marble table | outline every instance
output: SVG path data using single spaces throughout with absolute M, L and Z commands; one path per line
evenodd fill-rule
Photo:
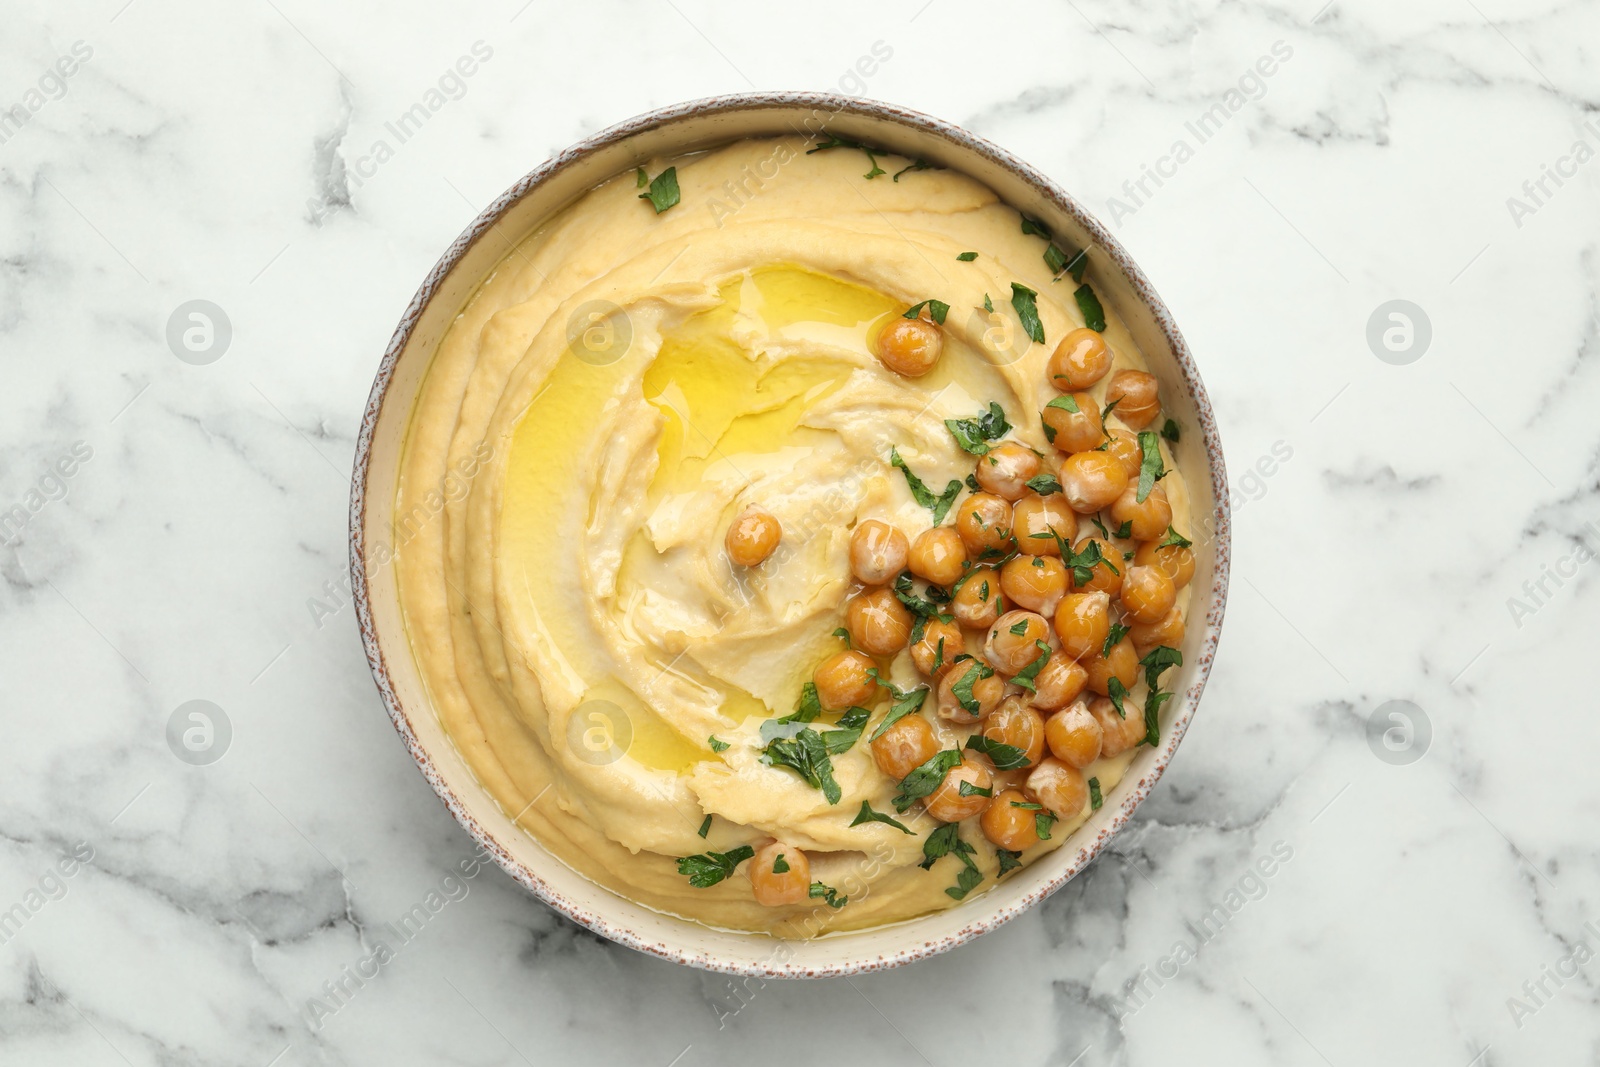
M 1600 1045 L 1597 727 L 1582 678 L 1593 649 L 1600 522 L 1599 69 L 1600 3 L 1545 0 L 1284 0 L 1266 3 L 1025 2 L 986 10 L 951 0 L 756 6 L 685 0 L 327 5 L 298 0 L 11 0 L 0 36 L 0 725 L 0 1060 L 7 1064 L 137 1065 L 882 1063 L 1475 1065 L 1589 1063 Z M 1235 496 L 1235 578 L 1221 650 L 1200 716 L 1168 774 L 1114 850 L 1034 913 L 954 953 L 891 973 L 812 983 L 741 981 L 670 966 L 596 939 L 487 869 L 446 894 L 442 877 L 473 850 L 395 739 L 365 666 L 344 587 L 352 439 L 378 357 L 420 278 L 466 222 L 515 178 L 581 135 L 667 102 L 751 88 L 837 90 L 894 101 L 961 123 L 1042 167 L 1112 225 L 1167 299 L 1197 354 L 1221 424 Z M 348 983 L 381 932 L 436 890 L 445 902 L 368 981 Z M 387 126 L 434 92 L 443 99 L 402 143 Z M 181 742 L 207 710 L 214 763 Z M 184 338 L 193 309 L 209 310 L 214 333 Z M 855 67 L 875 46 L 891 53 L 868 78 Z M 472 77 L 445 77 L 477 48 Z

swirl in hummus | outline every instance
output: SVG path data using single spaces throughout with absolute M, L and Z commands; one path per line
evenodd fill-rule
M 510 251 L 442 337 L 417 399 L 398 481 L 396 563 L 410 644 L 447 732 L 485 787 L 549 852 L 621 896 L 694 921 L 791 937 L 882 924 L 957 905 L 1065 842 L 1119 781 L 1139 745 L 1160 735 L 1161 669 L 1179 662 L 1192 571 L 1188 494 L 1161 437 L 1178 438 L 1132 336 L 1092 290 L 1094 266 L 962 173 L 799 139 L 747 141 L 628 173 L 592 190 Z

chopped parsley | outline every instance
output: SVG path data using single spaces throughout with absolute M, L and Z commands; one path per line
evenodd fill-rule
M 1173 527 L 1169 525 L 1168 533 L 1164 539 L 1157 545 L 1157 549 L 1174 546 L 1182 548 L 1187 548 L 1192 546 L 1192 542 L 1176 532 Z
M 1035 824 L 1037 836 L 1042 840 L 1050 840 L 1050 831 L 1057 819 L 1053 813 L 1041 810 L 1035 814 Z
M 1061 493 L 1064 489 L 1056 477 L 1047 473 L 1042 473 L 1030 479 L 1026 482 L 1027 487 L 1042 496 L 1054 493 Z
M 1159 712 L 1163 703 L 1172 698 L 1173 693 L 1151 689 L 1147 695 L 1144 711 L 1147 734 L 1143 742 L 1153 747 L 1159 745 L 1160 735 Z
M 707 814 L 699 827 L 698 834 L 702 839 L 706 838 L 711 827 L 713 818 L 712 814 Z
M 964 864 L 956 885 L 944 891 L 954 899 L 961 900 L 982 881 L 983 876 L 971 858 L 975 853 L 974 848 L 959 837 L 959 823 L 942 824 L 925 839 L 923 869 L 930 869 L 935 861 L 947 855 L 954 855 Z
M 843 640 L 846 644 L 847 648 L 850 647 L 850 637 L 848 629 L 842 626 L 835 629 L 832 633 L 832 635 Z
M 868 181 L 886 172 L 878 164 L 875 153 L 880 150 L 873 149 L 862 143 L 835 135 L 830 133 L 828 140 L 808 150 L 806 154 L 813 154 L 817 152 L 840 147 L 858 149 L 866 155 L 869 161 L 870 169 L 864 176 Z
M 859 739 L 870 714 L 869 709 L 852 706 L 838 721 L 838 728 L 820 733 L 826 751 L 830 756 L 842 754 L 852 748 Z
M 1141 504 L 1147 499 L 1154 487 L 1155 483 L 1166 475 L 1161 455 L 1158 434 L 1148 431 L 1141 431 L 1138 436 L 1143 453 L 1140 474 L 1135 499 Z
M 721 740 L 714 735 L 708 736 L 708 744 L 714 752 L 721 752 L 725 751 L 730 747 L 729 743 Z
M 993 314 L 994 309 L 989 294 L 985 293 L 984 296 L 984 310 Z
M 995 672 L 984 663 L 974 660 L 959 680 L 952 685 L 951 691 L 962 708 L 970 715 L 978 717 L 981 711 L 980 701 L 972 694 L 975 683 L 993 676 Z M 987 600 L 987 581 L 984 589 L 980 591 L 984 594 L 982 599 Z
M 923 308 L 927 307 L 933 320 L 942 326 L 945 322 L 950 307 L 947 303 L 934 299 L 928 299 L 913 305 L 902 315 L 903 319 L 918 319 Z
M 968 262 L 975 261 L 978 257 L 978 253 L 974 251 L 969 251 L 958 254 L 955 258 L 959 261 Z
M 1026 766 L 1029 761 L 1026 751 L 1016 746 L 997 741 L 980 734 L 974 734 L 967 738 L 964 748 L 987 755 L 997 770 L 1011 770 Z
M 1169 646 L 1162 645 L 1153 649 L 1140 660 L 1140 665 L 1146 668 L 1146 683 L 1152 689 L 1157 687 L 1161 673 L 1169 667 L 1182 665 L 1183 659 L 1182 652 Z
M 1011 285 L 1013 291 L 1012 304 L 1025 331 L 1034 342 L 1043 343 L 1045 339 L 1044 329 L 1037 310 L 1036 300 L 1037 292 L 1014 281 Z
M 1075 290 L 1074 297 L 1084 318 L 1086 327 L 1102 333 L 1106 327 L 1106 321 L 1101 303 L 1091 287 L 1087 284 L 1082 284 Z
M 962 488 L 962 484 L 959 480 L 951 479 L 943 493 L 936 495 L 918 478 L 912 472 L 898 453 L 897 448 L 891 447 L 890 459 L 891 465 L 900 469 L 904 475 L 910 492 L 918 504 L 931 510 L 935 527 L 941 524 Z
M 863 800 L 860 810 L 854 820 L 850 823 L 851 828 L 871 822 L 879 822 L 893 827 L 909 835 L 913 835 L 912 831 L 900 822 L 887 814 L 878 812 L 873 809 L 868 801 Z
M 1072 394 L 1066 393 L 1059 395 L 1044 406 L 1048 408 L 1057 408 L 1073 414 L 1079 414 L 1081 409 Z
M 1167 418 L 1160 432 L 1161 436 L 1176 444 L 1180 439 L 1180 431 L 1178 426 L 1173 419 Z
M 1109 658 L 1110 652 L 1129 633 L 1129 628 L 1119 623 L 1112 623 L 1101 653 L 1102 658 Z
M 1053 239 L 1053 233 L 1042 223 L 1025 215 L 1021 215 L 1021 233 L 1025 235 L 1037 235 L 1049 240 Z
M 1021 636 L 1026 633 L 1028 626 L 1027 620 L 1023 620 L 1018 622 L 1008 629 L 1013 636 Z
M 781 853 L 775 859 L 772 866 L 772 873 L 777 874 L 789 873 L 791 867 L 786 863 L 785 854 Z
M 999 866 L 997 877 L 1002 877 L 1009 872 L 1022 866 L 1020 859 L 1021 853 L 1001 848 L 996 848 L 996 856 Z
M 945 169 L 924 159 L 918 158 L 911 163 L 894 174 L 892 180 L 897 183 L 902 175 L 908 172 L 913 172 L 927 170 Z
M 650 180 L 644 167 L 642 165 L 637 168 L 636 184 L 636 188 L 644 188 L 648 186 Z
M 1102 423 L 1122 400 L 1121 396 L 1113 400 L 1104 407 L 1101 413 Z
M 696 888 L 707 888 L 717 884 L 732 874 L 739 863 L 752 858 L 756 852 L 750 845 L 741 845 L 725 853 L 711 852 L 678 858 L 678 872 L 688 877 L 691 885 Z
M 770 740 L 760 760 L 768 766 L 785 767 L 793 771 L 814 788 L 821 790 L 830 804 L 838 804 L 842 796 L 841 788 L 834 779 L 828 748 L 823 736 L 810 728 L 802 728 L 793 738 L 776 737 Z
M 828 907 L 836 909 L 844 907 L 848 901 L 847 897 L 838 895 L 836 890 L 820 882 L 812 882 L 807 895 L 811 898 L 823 898 Z
M 1039 656 L 1027 665 L 1011 679 L 1012 683 L 1027 689 L 1032 692 L 1036 692 L 1035 678 L 1051 656 L 1051 648 L 1043 641 L 1035 641 L 1036 646 L 1041 650 Z
M 1116 538 L 1127 539 L 1131 537 L 1132 527 L 1132 521 L 1128 520 L 1119 526 L 1115 534 Z
M 948 419 L 943 423 L 961 448 L 970 454 L 983 456 L 990 451 L 989 441 L 1003 437 L 1011 428 L 1000 405 L 991 401 L 987 411 L 969 419 Z
M 914 802 L 931 794 L 942 782 L 947 772 L 960 763 L 962 754 L 957 748 L 940 751 L 916 768 L 900 782 L 900 793 L 892 800 L 898 813 L 904 813 Z
M 1088 785 L 1090 793 L 1091 806 L 1091 810 L 1099 810 L 1103 805 L 1103 798 L 1100 784 L 1097 777 L 1092 777 L 1088 779 Z
M 963 779 L 958 785 L 958 794 L 963 797 L 976 796 L 993 797 L 993 790 L 989 787 L 978 787 Z
M 1128 694 L 1128 690 L 1119 679 L 1114 676 L 1109 678 L 1107 684 L 1108 696 L 1120 719 L 1126 719 L 1126 713 L 1124 705 L 1124 701 Z
M 645 192 L 639 194 L 639 198 L 649 200 L 657 215 L 680 203 L 680 190 L 678 185 L 675 166 L 669 167 L 650 182 Z M 641 181 L 646 175 L 641 166 L 639 173 Z

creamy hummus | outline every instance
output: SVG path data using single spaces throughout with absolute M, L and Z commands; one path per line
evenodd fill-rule
M 975 458 L 958 448 L 943 420 L 971 418 L 998 400 L 1022 442 L 1053 456 L 1037 416 L 1054 395 L 1043 368 L 1058 338 L 1084 323 L 1069 279 L 1054 281 L 1042 244 L 988 188 L 954 171 L 925 169 L 890 177 L 911 161 L 878 155 L 887 173 L 865 180 L 866 155 L 848 147 L 806 155 L 808 141 L 752 141 L 645 168 L 654 176 L 674 162 L 682 201 L 658 215 L 630 172 L 594 189 L 505 256 L 443 337 L 417 401 L 400 474 L 395 538 L 401 594 L 412 648 L 447 732 L 495 800 L 558 858 L 611 890 L 650 907 L 709 924 L 792 936 L 885 923 L 952 906 L 953 858 L 924 871 L 923 838 L 938 824 L 915 808 L 901 817 L 912 836 L 877 821 L 851 826 L 863 800 L 891 815 L 897 785 L 877 770 L 865 739 L 831 761 L 843 798 L 835 805 L 791 771 L 762 763 L 761 723 L 791 712 L 816 663 L 842 648 L 834 632 L 853 586 L 846 551 L 853 525 L 877 517 L 914 536 L 933 522 L 888 460 L 892 445 L 931 487 L 969 475 Z M 742 870 L 708 889 L 690 886 L 678 858 L 778 839 L 807 850 L 813 877 L 849 896 L 848 906 L 760 907 Z M 889 318 L 930 297 L 949 304 L 943 356 L 933 374 L 909 380 L 889 372 L 870 354 L 871 333 Z M 722 539 L 731 519 L 752 502 L 778 517 L 784 534 L 776 554 L 749 572 L 729 566 Z M 1030 343 L 1010 302 L 1013 281 L 1034 289 L 1047 343 Z M 1113 307 L 1104 332 L 1119 368 L 1145 366 Z M 1176 470 L 1163 480 L 1178 530 L 1189 531 L 1187 493 Z M 996 884 L 995 851 L 967 827 L 984 880 L 967 900 Z M 883 672 L 905 688 L 927 684 L 903 650 Z M 1134 752 L 1086 768 L 1109 793 Z M 1024 864 L 1067 841 L 1087 810 L 1023 856 Z M 933 719 L 945 748 L 969 733 Z

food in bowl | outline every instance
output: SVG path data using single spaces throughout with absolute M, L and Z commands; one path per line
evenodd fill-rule
M 408 639 L 445 730 L 490 795 L 553 854 L 606 888 L 649 907 L 714 926 L 793 937 L 886 924 L 961 905 L 1068 840 L 1121 778 L 1139 746 L 1161 739 L 1162 672 L 1179 663 L 1194 567 L 1188 490 L 1167 446 L 1180 435 L 1130 333 L 1094 290 L 1094 254 L 1068 247 L 966 175 L 830 137 L 745 140 L 678 160 L 654 161 L 593 188 L 509 252 L 446 331 L 421 386 L 403 450 L 395 509 L 396 568 Z

